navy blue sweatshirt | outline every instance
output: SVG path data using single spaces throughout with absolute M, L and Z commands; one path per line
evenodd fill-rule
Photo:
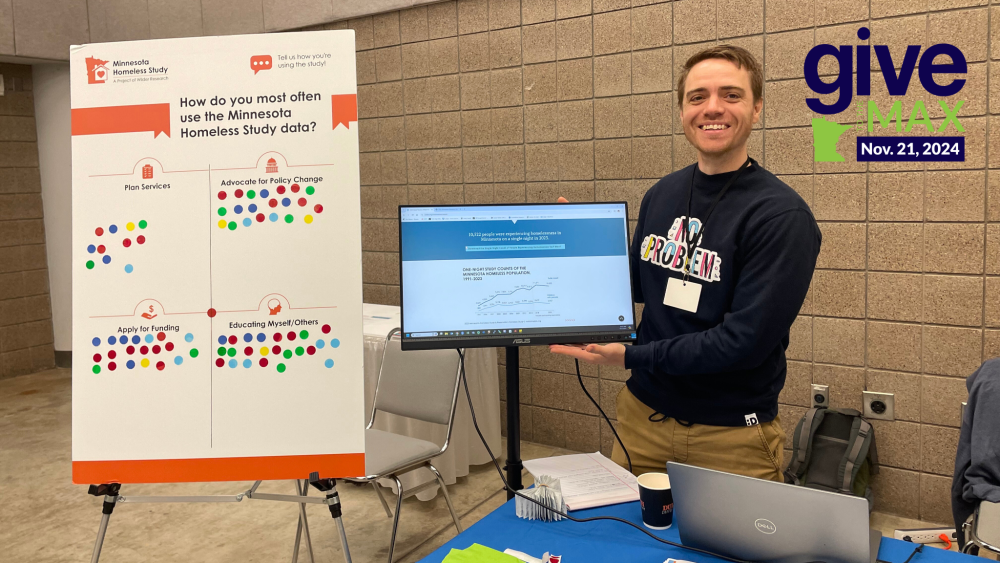
M 633 370 L 626 386 L 643 403 L 666 416 L 685 422 L 721 426 L 740 426 L 773 420 L 778 414 L 778 396 L 785 382 L 788 334 L 808 291 L 821 243 L 821 233 L 807 204 L 787 185 L 753 161 L 718 204 L 709 219 L 694 258 L 690 281 L 702 284 L 697 313 L 663 305 L 668 278 L 680 278 L 688 244 L 681 233 L 693 174 L 695 179 L 689 235 L 692 246 L 701 228 L 701 220 L 728 179 L 737 172 L 706 175 L 694 164 L 662 178 L 644 195 L 630 251 L 633 290 L 637 302 L 645 303 L 635 345 L 626 347 L 625 368 Z

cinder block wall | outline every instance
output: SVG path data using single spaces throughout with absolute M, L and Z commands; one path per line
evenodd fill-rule
M 692 163 L 695 157 L 676 117 L 674 87 L 679 68 L 692 53 L 715 43 L 734 43 L 750 50 L 766 63 L 765 111 L 761 125 L 751 138 L 751 154 L 808 200 L 822 228 L 825 242 L 810 294 L 791 332 L 788 380 L 780 403 L 785 429 L 790 429 L 808 406 L 810 382 L 829 384 L 833 406 L 860 408 L 863 388 L 896 393 L 896 422 L 876 422 L 883 471 L 875 482 L 879 510 L 941 522 L 950 521 L 949 492 L 965 379 L 985 358 L 1000 356 L 1000 169 L 1000 116 L 998 75 L 1000 7 L 978 6 L 986 0 L 843 0 L 838 2 L 794 0 L 684 0 L 670 3 L 630 0 L 460 0 L 330 24 L 325 29 L 353 28 L 357 32 L 365 301 L 399 304 L 398 203 L 551 202 L 561 195 L 577 201 L 626 199 L 634 215 L 643 192 L 659 177 Z M 970 62 L 961 117 L 967 144 L 966 163 L 868 164 L 855 162 L 855 132 L 845 133 L 838 148 L 849 162 L 814 164 L 802 60 L 815 43 L 858 44 L 857 29 L 864 24 L 872 30 L 870 44 L 887 44 L 898 61 L 907 44 L 954 43 Z M 610 450 L 611 434 L 578 388 L 572 364 L 538 348 L 521 351 L 522 435 L 525 439 L 585 451 Z M 611 417 L 627 372 L 584 366 L 584 381 Z M 936 123 L 945 116 L 920 86 L 915 74 L 903 106 L 905 118 L 914 100 L 925 98 Z M 873 96 L 884 110 L 890 106 L 883 79 L 875 75 Z M 836 120 L 854 121 L 853 106 Z
M 0 99 L 0 378 L 22 375 L 54 366 L 53 336 L 47 267 L 32 88 L 31 66 L 0 64 L 0 73 L 3 77 L 4 91 Z

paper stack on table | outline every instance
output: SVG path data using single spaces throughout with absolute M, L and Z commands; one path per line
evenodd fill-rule
M 547 475 L 560 480 L 563 497 L 567 507 L 571 511 L 634 501 L 639 499 L 637 481 L 633 475 L 598 452 L 594 453 L 561 456 L 523 461 L 524 467 L 535 477 Z
M 464 550 L 451 549 L 449 553 L 442 561 L 442 563 L 521 563 L 517 558 L 481 545 L 473 543 L 471 546 Z

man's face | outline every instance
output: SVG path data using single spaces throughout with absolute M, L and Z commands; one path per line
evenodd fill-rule
M 753 126 L 759 119 L 763 101 L 753 102 L 749 72 L 724 59 L 707 59 L 696 64 L 689 72 L 685 81 L 685 92 L 681 113 L 681 117 L 686 138 L 701 154 L 720 156 L 732 150 L 745 147 Z

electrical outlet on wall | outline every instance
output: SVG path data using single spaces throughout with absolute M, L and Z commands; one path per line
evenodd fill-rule
M 869 391 L 863 391 L 863 400 L 864 416 L 867 418 L 894 421 L 894 394 Z
M 812 402 L 812 407 L 829 407 L 829 388 L 827 385 L 811 384 Z

